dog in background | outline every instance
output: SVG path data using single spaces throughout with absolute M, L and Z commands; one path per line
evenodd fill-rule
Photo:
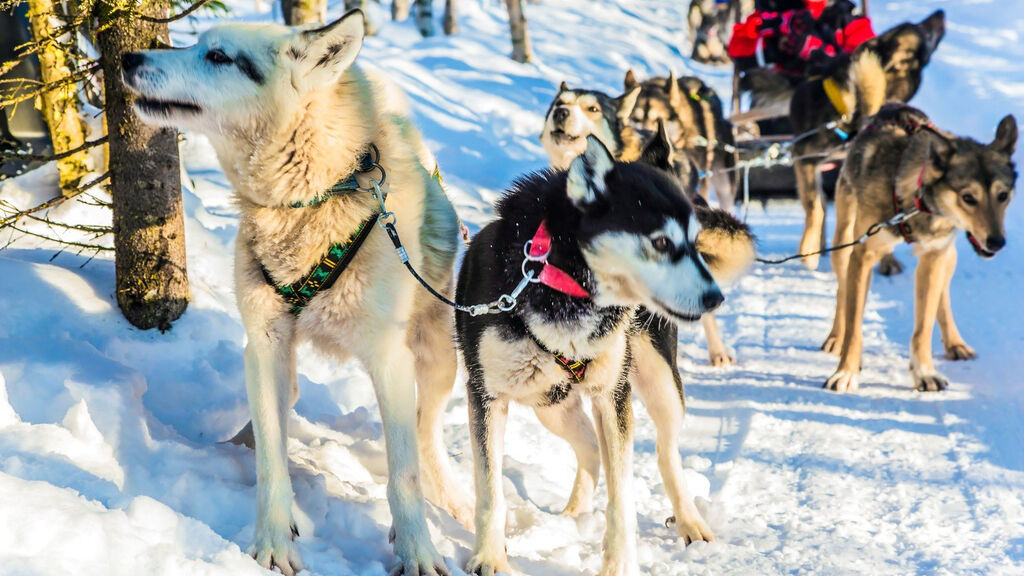
M 687 122 L 669 109 L 668 99 L 651 96 L 649 90 L 644 101 L 645 110 L 638 117 L 637 112 L 639 99 L 644 98 L 645 88 L 634 81 L 631 85 L 628 80 L 634 76 L 627 73 L 627 91 L 616 99 L 598 91 L 571 88 L 563 81 L 547 112 L 541 140 L 549 156 L 551 167 L 555 169 L 566 169 L 581 152 L 580 145 L 588 134 L 594 134 L 619 161 L 633 161 L 639 159 L 644 149 L 645 136 L 648 141 L 658 133 L 660 123 L 675 130 L 675 136 L 670 135 L 675 150 L 685 127 L 689 127 L 691 134 L 702 134 L 696 127 L 699 121 L 703 127 L 706 115 L 695 116 L 692 107 L 684 104 Z M 714 366 L 728 365 L 735 361 L 722 340 L 714 315 L 710 314 L 701 319 L 708 345 L 709 362 Z M 693 154 L 673 151 L 672 170 L 687 190 L 695 190 L 699 171 L 692 160 Z M 699 87 L 687 79 L 687 90 L 694 89 L 700 94 Z M 717 99 L 713 92 L 705 94 L 711 104 Z M 713 109 L 709 117 L 714 118 Z
M 1006 243 L 1004 217 L 1014 192 L 1016 174 L 1012 160 L 1018 134 L 1015 118 L 1008 115 L 999 123 L 994 140 L 986 146 L 968 138 L 952 136 L 935 128 L 924 113 L 904 105 L 885 106 L 854 140 L 840 174 L 836 193 L 837 227 L 833 244 L 852 242 L 874 225 L 916 208 L 920 212 L 898 226 L 887 228 L 854 247 L 833 252 L 831 257 L 838 284 L 834 324 L 822 350 L 840 356 L 839 366 L 824 386 L 839 393 L 858 390 L 862 351 L 862 324 L 865 303 L 869 292 L 872 266 L 902 240 L 915 245 L 919 260 L 915 281 L 915 323 L 911 344 L 910 374 L 917 391 L 939 391 L 948 387 L 948 380 L 934 369 L 931 348 L 933 329 L 937 318 L 947 357 L 954 360 L 973 359 L 974 351 L 961 336 L 953 320 L 949 287 L 958 260 L 954 240 L 956 230 L 964 230 L 976 254 L 991 259 Z
M 731 63 L 726 48 L 732 35 L 733 25 L 744 20 L 755 10 L 755 0 L 691 0 L 687 15 L 690 37 L 692 44 L 691 58 L 697 62 L 713 65 L 723 65 Z
M 655 131 L 659 122 L 663 122 L 668 130 L 675 154 L 681 160 L 685 156 L 702 170 L 713 174 L 708 178 L 703 178 L 700 193 L 705 200 L 709 200 L 709 188 L 714 189 L 720 208 L 732 210 L 735 197 L 735 173 L 726 171 L 736 165 L 736 151 L 726 152 L 735 144 L 731 126 L 724 116 L 721 100 L 712 88 L 696 77 L 676 78 L 672 72 L 668 78 L 656 77 L 639 82 L 632 70 L 628 70 L 624 79 L 626 92 L 642 88 L 629 119 L 638 129 L 651 133 Z
M 457 367 L 451 311 L 419 286 L 396 257 L 389 237 L 375 228 L 379 205 L 369 192 L 372 178 L 382 181 L 390 209 L 402 223 L 408 257 L 430 284 L 450 294 L 458 233 L 457 217 L 439 182 L 430 176 L 435 164 L 408 117 L 403 96 L 388 82 L 353 65 L 364 37 L 363 13 L 354 11 L 319 29 L 299 29 L 270 24 L 221 25 L 210 29 L 190 48 L 125 54 L 123 79 L 136 95 L 134 108 L 146 123 L 194 130 L 208 137 L 236 194 L 240 215 L 235 261 L 236 296 L 248 340 L 245 350 L 246 382 L 255 443 L 257 474 L 257 511 L 252 554 L 261 565 L 291 575 L 303 566 L 293 540 L 298 532 L 292 516 L 293 494 L 288 469 L 286 429 L 289 411 L 298 397 L 295 357 L 297 344 L 304 339 L 340 362 L 355 355 L 370 374 L 381 410 L 388 460 L 388 499 L 393 519 L 392 536 L 397 564 L 391 574 L 447 575 L 446 564 L 431 542 L 424 514 L 423 488 L 434 501 L 468 524 L 472 505 L 452 477 L 441 437 L 441 417 L 454 382 Z M 325 264 L 342 270 L 331 286 L 296 304 L 295 294 L 320 285 Z M 377 162 L 383 170 L 365 166 Z
M 945 16 L 943 10 L 938 10 L 919 23 L 903 23 L 860 45 L 848 59 L 842 59 L 829 74 L 805 81 L 796 88 L 790 103 L 790 119 L 795 135 L 805 135 L 793 143 L 794 168 L 798 195 L 805 212 L 805 225 L 799 248 L 799 253 L 809 253 L 823 248 L 825 231 L 825 208 L 819 179 L 818 165 L 828 158 L 841 160 L 844 138 L 834 131 L 819 128 L 830 122 L 837 122 L 844 133 L 853 134 L 887 101 L 908 102 L 916 93 L 922 82 L 923 70 L 942 39 L 945 29 Z M 884 274 L 897 273 L 902 268 L 891 255 L 886 255 L 879 270 Z M 803 259 L 804 264 L 811 269 L 817 269 L 820 257 L 816 255 Z M 825 154 L 834 150 L 834 156 Z

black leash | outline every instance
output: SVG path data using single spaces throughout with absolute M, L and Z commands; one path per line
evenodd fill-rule
M 873 224 L 864 234 L 853 241 L 812 252 L 793 255 L 779 259 L 766 259 L 758 257 L 754 259 L 756 262 L 767 265 L 775 265 L 784 263 L 792 260 L 799 259 L 811 256 L 825 254 L 835 251 L 851 247 L 864 242 L 870 237 L 875 235 L 885 228 L 893 226 L 897 226 L 921 212 L 917 207 L 907 212 L 900 212 L 891 219 Z

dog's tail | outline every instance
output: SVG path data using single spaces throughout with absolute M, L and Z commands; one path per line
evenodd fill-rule
M 756 240 L 748 227 L 725 210 L 695 206 L 696 216 L 702 227 L 697 236 L 696 243 L 697 249 L 706 263 L 712 275 L 719 284 L 726 285 L 735 281 L 745 273 L 754 262 L 756 250 Z
M 854 54 L 850 67 L 848 78 L 851 92 L 856 96 L 856 109 L 861 119 L 865 120 L 876 113 L 885 104 L 887 84 L 884 70 L 878 54 L 866 46 Z

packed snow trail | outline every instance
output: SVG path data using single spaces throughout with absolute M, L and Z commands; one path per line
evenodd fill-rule
M 961 260 L 953 285 L 953 309 L 965 338 L 980 354 L 974 362 L 937 364 L 953 381 L 950 391 L 932 395 L 912 392 L 906 370 L 912 318 L 913 257 L 902 247 L 897 254 L 911 269 L 895 279 L 874 278 L 865 321 L 864 377 L 859 395 L 835 395 L 820 388 L 837 361 L 817 349 L 830 327 L 835 283 L 827 264 L 814 273 L 795 264 L 756 268 L 731 289 L 720 318 L 726 342 L 736 350 L 739 364 L 723 370 L 709 367 L 699 326 L 681 329 L 681 366 L 686 384 L 688 416 L 682 439 L 687 476 L 719 540 L 684 548 L 664 520 L 671 512 L 657 469 L 653 426 L 637 401 L 635 479 L 642 574 L 1018 574 L 1024 572 L 1024 353 L 1024 319 L 1017 287 L 1024 284 L 1023 207 L 1013 204 L 1007 222 L 1010 244 L 994 261 L 981 262 L 960 238 Z M 266 574 L 246 555 L 255 517 L 255 470 L 251 451 L 222 443 L 247 420 L 241 351 L 244 339 L 231 287 L 231 256 L 236 225 L 229 187 L 206 141 L 188 134 L 183 149 L 189 179 L 185 197 L 192 304 L 167 335 L 133 330 L 115 308 L 112 261 L 77 258 L 21 242 L 0 257 L 0 574 Z M 526 6 L 538 62 L 524 67 L 509 61 L 505 12 L 500 3 L 462 0 L 459 36 L 420 40 L 412 22 L 382 25 L 380 37 L 368 39 L 359 62 L 386 71 L 407 91 L 428 144 L 437 155 L 460 214 L 475 230 L 488 218 L 491 203 L 516 174 L 546 165 L 538 137 L 544 113 L 559 81 L 616 92 L 628 66 L 645 75 L 698 72 L 727 95 L 728 71 L 687 66 L 684 1 L 550 0 Z M 289 449 L 303 559 L 310 575 L 382 575 L 391 558 L 382 430 L 371 386 L 358 365 L 326 362 L 306 347 L 299 352 L 301 398 L 291 419 Z M 942 127 L 989 140 L 1000 116 L 1024 109 L 1024 7 L 1019 3 L 969 0 L 916 2 L 872 2 L 877 31 L 944 7 L 949 28 L 915 101 Z M 529 411 L 517 407 L 508 422 L 505 473 L 510 508 L 508 549 L 514 569 L 532 576 L 565 576 L 598 571 L 603 523 L 603 481 L 594 513 L 575 521 L 557 515 L 571 488 L 575 463 L 570 448 L 544 430 Z M 793 201 L 751 207 L 750 219 L 764 255 L 785 256 L 797 245 L 803 213 Z M 461 379 L 446 416 L 446 440 L 460 478 L 470 490 L 473 472 Z M 434 540 L 456 574 L 469 556 L 473 536 L 443 512 L 427 508 Z M 21 206 L 49 196 L 54 174 L 39 172 L 4 184 L 0 196 Z M 63 216 L 101 222 L 102 212 L 68 205 Z M 247 2 L 231 4 L 240 20 L 267 20 Z M 178 43 L 191 43 L 189 23 L 175 33 Z

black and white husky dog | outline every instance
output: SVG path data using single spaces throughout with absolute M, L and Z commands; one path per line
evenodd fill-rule
M 631 493 L 632 466 L 631 357 L 660 347 L 638 321 L 640 306 L 675 321 L 695 321 L 725 300 L 695 244 L 699 226 L 693 207 L 675 178 L 644 163 L 617 163 L 599 139 L 588 135 L 586 151 L 571 163 L 567 172 L 543 172 L 522 178 L 497 205 L 497 219 L 482 229 L 470 245 L 458 278 L 457 301 L 465 305 L 492 301 L 511 291 L 527 271 L 539 279 L 519 296 L 517 305 L 510 313 L 481 316 L 457 313 L 457 335 L 468 373 L 468 394 L 476 476 L 476 542 L 467 570 L 475 575 L 509 571 L 505 542 L 506 506 L 502 489 L 503 433 L 510 401 L 534 407 L 544 424 L 571 430 L 578 425 L 563 416 L 585 395 L 591 396 L 609 494 L 602 575 L 637 575 L 636 515 Z

